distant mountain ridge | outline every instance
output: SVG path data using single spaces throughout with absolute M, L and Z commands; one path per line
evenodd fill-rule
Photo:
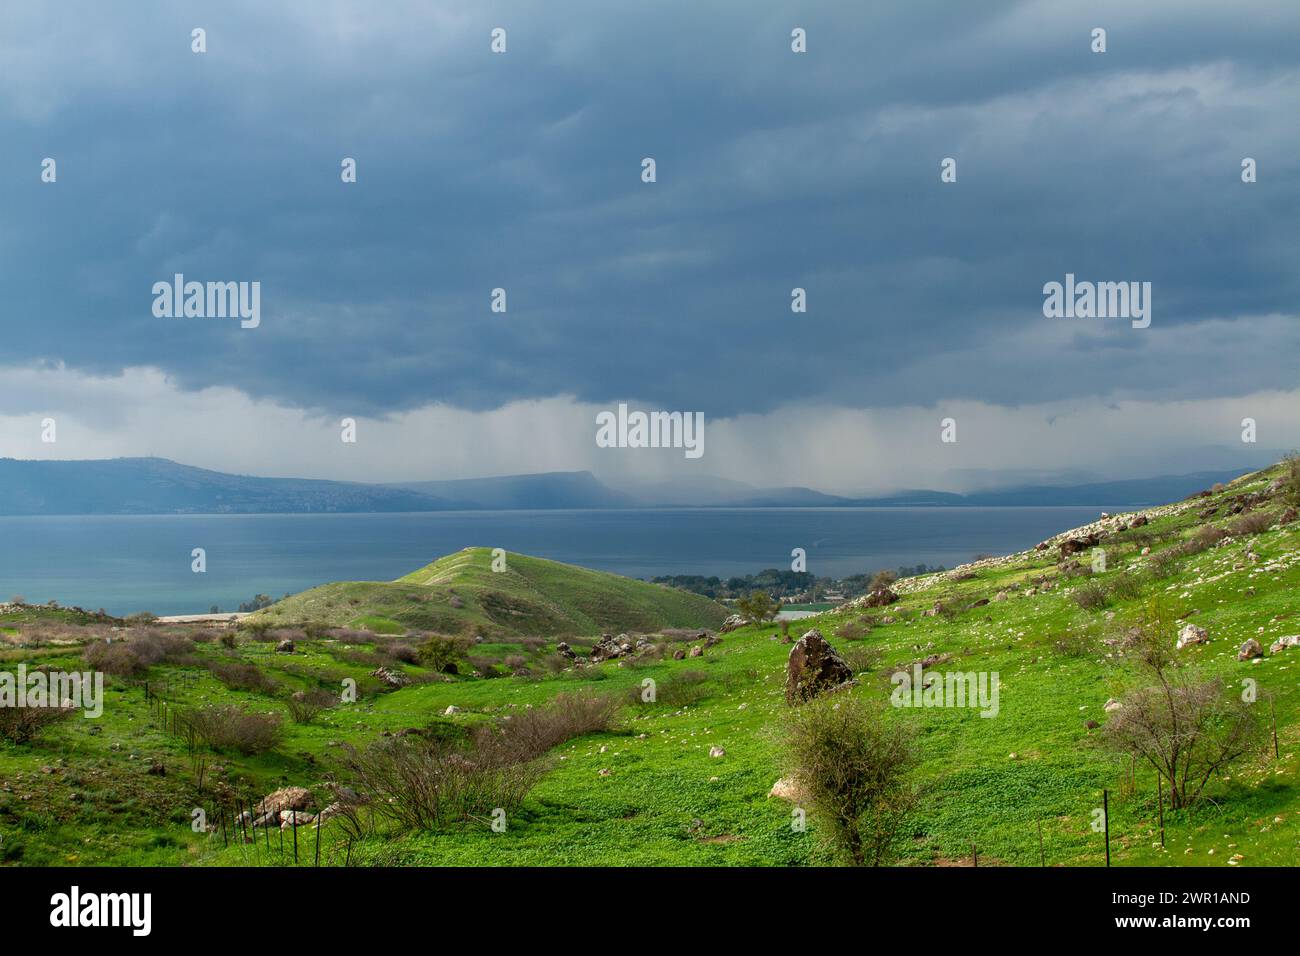
M 101 460 L 28 460 L 0 459 L 0 514 L 13 515 L 291 513 L 330 512 L 394 512 L 442 510 L 451 503 L 401 489 L 358 483 L 308 479 L 265 478 L 234 475 L 184 465 L 162 458 L 121 458 Z
M 625 489 L 614 488 L 586 471 L 382 484 L 311 479 L 241 476 L 194 467 L 159 458 L 127 458 L 96 460 L 21 460 L 0 458 L 0 515 L 199 514 L 427 512 L 431 511 L 667 508 L 930 507 L 995 506 L 1144 506 L 1175 500 L 1249 472 L 1250 468 L 1198 472 L 1190 474 L 1068 485 L 1026 485 L 965 494 L 928 490 L 911 490 L 878 497 L 855 498 L 828 494 L 806 487 L 765 488 L 708 476 L 678 481 L 629 483 Z
M 626 508 L 638 507 L 633 497 L 606 486 L 586 471 L 496 477 L 401 483 L 385 486 L 427 495 L 444 500 L 473 503 L 471 510 Z

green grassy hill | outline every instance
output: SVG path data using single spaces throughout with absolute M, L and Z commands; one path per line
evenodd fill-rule
M 470 548 L 440 559 L 393 582 L 339 582 L 318 587 L 283 600 L 256 615 L 276 625 L 312 623 L 363 628 L 391 634 L 415 628 L 449 634 L 462 633 L 495 637 L 522 636 L 587 636 L 605 632 L 648 632 L 666 628 L 716 628 L 729 613 L 718 603 L 687 592 L 549 560 L 512 553 L 505 556 L 505 570 L 493 571 L 492 549 Z
M 102 718 L 65 720 L 28 744 L 0 743 L 0 861 L 11 864 L 293 865 L 278 832 L 247 842 L 192 831 L 192 810 L 257 798 L 288 783 L 313 790 L 319 807 L 329 800 L 328 780 L 349 781 L 344 745 L 362 748 L 414 732 L 442 737 L 539 708 L 577 690 L 612 696 L 620 707 L 610 726 L 553 745 L 543 773 L 500 833 L 478 818 L 413 831 L 381 827 L 354 841 L 334 822 L 322 829 L 322 865 L 659 865 L 819 865 L 832 862 L 810 812 L 807 833 L 792 827 L 792 804 L 768 794 L 782 772 L 780 746 L 789 708 L 782 693 L 788 646 L 778 625 L 747 626 L 707 646 L 686 632 L 661 631 L 637 657 L 577 667 L 535 637 L 478 642 L 472 669 L 438 675 L 410 660 L 409 636 L 351 632 L 224 631 L 152 625 L 115 633 L 114 646 L 171 635 L 188 638 L 140 673 L 110 677 Z M 921 761 L 913 775 L 921 795 L 898 861 L 907 866 L 969 865 L 972 844 L 982 866 L 1105 865 L 1103 836 L 1091 826 L 1108 790 L 1112 865 L 1287 866 L 1300 857 L 1300 647 L 1269 651 L 1281 637 L 1300 633 L 1300 522 L 1292 521 L 1278 467 L 1178 503 L 1103 519 L 1023 552 L 896 584 L 901 599 L 887 607 L 847 606 L 792 625 L 791 638 L 815 626 L 847 657 L 860 683 L 850 693 L 888 700 L 890 671 L 934 655 L 951 655 L 943 669 L 1000 674 L 1000 708 L 992 719 L 969 708 L 893 709 L 889 716 L 917 729 Z M 1108 702 L 1144 679 L 1114 642 L 1155 608 L 1162 615 L 1161 637 L 1178 659 L 1237 688 L 1252 679 L 1278 736 L 1211 780 L 1206 800 L 1188 809 L 1164 810 L 1165 842 L 1161 846 L 1155 775 L 1097 746 Z M 364 609 L 392 622 L 426 604 L 405 595 L 460 596 L 471 626 L 492 623 L 490 593 L 527 601 L 536 620 L 595 620 L 608 601 L 633 614 L 623 580 L 511 555 L 511 578 L 492 577 L 485 552 L 466 552 L 388 585 L 344 585 L 361 591 L 318 589 L 296 599 L 310 617 L 351 624 Z M 0 614 L 0 666 L 85 667 L 76 639 L 101 636 L 106 626 L 37 621 L 38 608 Z M 228 705 L 283 716 L 283 737 L 269 750 L 250 755 L 191 742 L 167 727 L 175 708 Z M 290 693 L 333 688 L 356 680 L 360 696 L 301 723 L 289 719 Z M 1090 550 L 1062 561 L 1061 543 L 1098 532 L 1106 569 L 1093 573 Z M 1190 621 L 1206 629 L 1209 641 L 1173 652 L 1177 629 Z M 1250 637 L 1264 646 L 1263 657 L 1239 661 L 1237 650 Z M 315 830 L 300 834 L 302 865 L 312 865 Z M 379 665 L 410 681 L 398 689 L 373 676 Z M 296 642 L 292 654 L 274 650 L 285 636 Z M 647 678 L 657 683 L 655 700 L 641 694 Z M 381 592 L 387 604 L 351 605 Z

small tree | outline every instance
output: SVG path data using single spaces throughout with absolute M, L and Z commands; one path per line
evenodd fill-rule
M 1121 707 L 1110 715 L 1102 734 L 1103 744 L 1113 751 L 1144 761 L 1153 767 L 1167 787 L 1171 808 L 1181 808 L 1196 803 L 1209 780 L 1260 745 L 1264 727 L 1251 701 L 1231 692 L 1221 678 L 1200 679 L 1194 670 L 1178 662 L 1172 649 L 1172 630 L 1160 609 L 1152 606 L 1145 623 L 1129 633 L 1125 648 L 1149 683 L 1120 696 Z
M 418 647 L 419 660 L 426 666 L 440 673 L 456 673 L 460 661 L 474 645 L 473 638 L 462 636 L 429 635 Z
M 781 609 L 780 602 L 773 600 L 766 591 L 761 590 L 752 592 L 747 596 L 736 600 L 736 607 L 745 618 L 753 623 L 760 623 L 774 619 Z
M 886 708 L 880 703 L 846 693 L 834 693 L 790 711 L 785 750 L 788 771 L 811 804 L 833 846 L 854 865 L 879 865 L 887 860 L 901 834 L 904 821 L 915 803 L 916 793 L 906 776 L 918 760 L 913 735 L 906 725 L 887 716 Z

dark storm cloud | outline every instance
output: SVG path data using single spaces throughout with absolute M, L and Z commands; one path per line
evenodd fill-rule
M 220 384 L 301 407 L 371 415 L 439 402 L 477 410 L 559 393 L 598 403 L 630 397 L 717 416 L 768 410 L 796 399 L 867 407 L 950 397 L 1008 404 L 1120 393 L 1187 399 L 1295 386 L 1296 339 L 1276 317 L 1296 314 L 1300 20 L 1292 3 L 1093 5 L 1032 4 L 690 3 L 356 4 L 110 3 L 8 5 L 0 15 L 0 184 L 5 362 L 59 361 L 94 373 L 157 365 L 188 389 Z M 1041 286 L 1072 271 L 1082 279 L 1151 281 L 1155 290 L 1152 328 L 1134 331 L 1123 321 L 1044 319 Z M 151 285 L 178 272 L 191 279 L 261 281 L 262 326 L 153 317 Z M 809 29 L 809 54 L 789 52 L 791 27 Z M 509 30 L 509 53 L 488 53 L 492 27 Z M 808 288 L 809 314 L 790 313 L 791 287 Z M 939 184 L 939 160 L 957 157 L 958 183 Z M 42 157 L 59 160 L 57 185 L 38 182 Z M 1240 183 L 1241 157 L 1259 160 L 1260 182 Z M 341 157 L 358 159 L 359 183 L 339 182 Z M 1108 29 L 1109 52 L 1088 51 L 1091 27 Z M 489 312 L 489 291 L 507 288 L 509 314 Z M 659 183 L 639 182 L 641 157 L 657 159 Z M 209 53 L 190 53 L 189 31 L 207 28 Z

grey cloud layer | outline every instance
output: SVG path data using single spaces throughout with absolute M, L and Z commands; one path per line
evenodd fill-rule
M 556 394 L 599 404 L 626 398 L 719 416 L 766 412 L 794 401 L 863 407 L 964 399 L 1004 405 L 1106 396 L 1200 399 L 1295 386 L 1300 76 L 1300 17 L 1293 3 L 1110 3 L 1075 11 L 1053 3 L 901 4 L 886 12 L 858 3 L 483 4 L 57 4 L 8 5 L 0 15 L 0 186 L 6 362 L 58 361 L 97 374 L 157 366 L 186 388 L 227 386 L 286 405 L 375 416 L 437 403 L 478 410 Z M 1151 280 L 1156 302 L 1152 329 L 1136 333 L 1123 322 L 1043 319 L 1040 287 L 1070 271 L 1083 278 Z M 195 279 L 262 281 L 263 326 L 153 318 L 149 287 L 177 271 Z M 1258 159 L 1261 182 L 1246 187 L 1237 177 L 1242 156 Z M 488 30 L 507 27 L 510 53 L 489 55 Z M 1087 31 L 1106 26 L 1111 52 L 1091 55 Z M 789 313 L 791 287 L 809 289 L 809 315 Z M 809 54 L 788 52 L 793 25 L 809 29 Z M 59 160 L 58 185 L 37 181 L 42 156 Z M 938 161 L 958 158 L 959 183 L 939 184 Z M 339 183 L 341 157 L 357 157 L 360 183 Z M 488 312 L 490 288 L 508 289 L 509 314 Z M 209 54 L 189 53 L 191 27 L 208 29 Z M 640 184 L 639 160 L 656 157 L 660 182 Z

